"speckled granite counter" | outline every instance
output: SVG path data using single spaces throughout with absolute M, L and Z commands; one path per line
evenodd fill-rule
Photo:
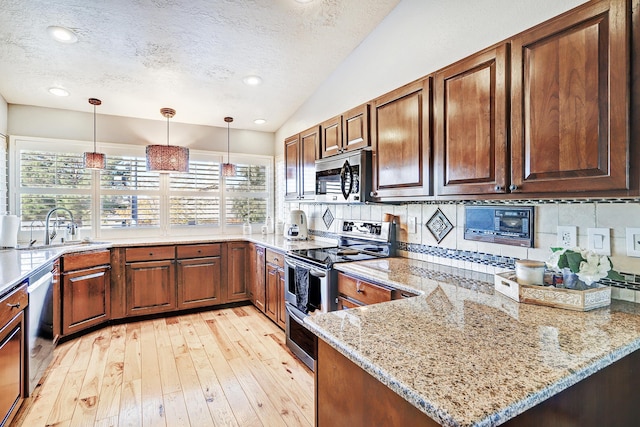
M 270 234 L 264 235 L 258 234 L 250 235 L 230 235 L 174 237 L 152 237 L 117 239 L 107 242 L 40 248 L 18 250 L 14 249 L 0 249 L 0 296 L 26 279 L 31 272 L 61 256 L 65 253 L 101 249 L 115 247 L 179 244 L 211 243 L 231 241 L 249 241 L 278 250 L 285 251 L 296 249 L 308 249 L 335 245 L 335 242 L 319 240 L 291 241 L 284 239 L 281 235 Z
M 623 357 L 640 348 L 640 305 L 615 300 L 611 307 L 584 313 L 517 303 L 493 291 L 492 276 L 401 258 L 337 264 L 336 269 L 369 280 L 407 290 L 419 291 L 421 296 L 348 310 L 310 316 L 304 321 L 309 328 L 345 356 L 439 423 L 450 426 L 493 426 L 510 419 Z

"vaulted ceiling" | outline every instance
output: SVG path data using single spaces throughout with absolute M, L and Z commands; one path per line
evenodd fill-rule
M 172 107 L 178 111 L 173 121 L 225 127 L 224 116 L 234 116 L 236 128 L 269 131 L 277 130 L 400 1 L 396 0 L 317 0 L 302 2 L 295 0 L 59 0 L 0 0 L 0 92 L 10 104 L 22 104 L 89 112 L 94 110 L 87 98 L 96 97 L 103 101 L 97 113 L 161 120 L 160 107 Z M 62 26 L 73 30 L 79 41 L 69 44 L 55 41 L 47 32 L 48 26 Z M 47 91 L 52 87 L 67 89 L 69 96 L 56 98 Z M 256 86 L 245 85 L 243 77 L 259 75 L 263 82 Z M 266 124 L 256 125 L 254 119 L 266 119 Z

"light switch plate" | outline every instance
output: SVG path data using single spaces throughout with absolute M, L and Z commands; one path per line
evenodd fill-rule
M 557 226 L 557 246 L 570 249 L 577 247 L 577 226 Z
M 626 228 L 626 238 L 627 256 L 634 257 L 640 257 L 640 228 Z
M 413 216 L 409 216 L 408 219 L 407 228 L 407 232 L 411 234 L 413 234 L 417 233 L 417 218 Z
M 588 249 L 591 250 L 597 254 L 604 255 L 611 255 L 610 228 L 587 228 L 588 238 Z

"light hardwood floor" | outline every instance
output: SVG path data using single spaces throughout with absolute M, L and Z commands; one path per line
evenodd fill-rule
M 253 306 L 239 307 L 106 327 L 58 346 L 53 362 L 33 397 L 24 402 L 25 407 L 13 422 L 14 426 L 36 427 L 41 426 L 199 426 L 313 426 L 313 374 L 289 352 L 285 345 L 283 332 Z

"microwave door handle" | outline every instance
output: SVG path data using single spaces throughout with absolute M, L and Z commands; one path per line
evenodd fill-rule
M 349 194 L 351 193 L 353 184 L 353 172 L 351 167 L 348 161 L 345 162 L 341 170 L 341 175 L 340 173 L 341 181 L 341 190 L 345 200 L 348 200 Z M 349 188 L 347 189 L 345 185 L 345 180 L 348 173 L 349 179 Z

